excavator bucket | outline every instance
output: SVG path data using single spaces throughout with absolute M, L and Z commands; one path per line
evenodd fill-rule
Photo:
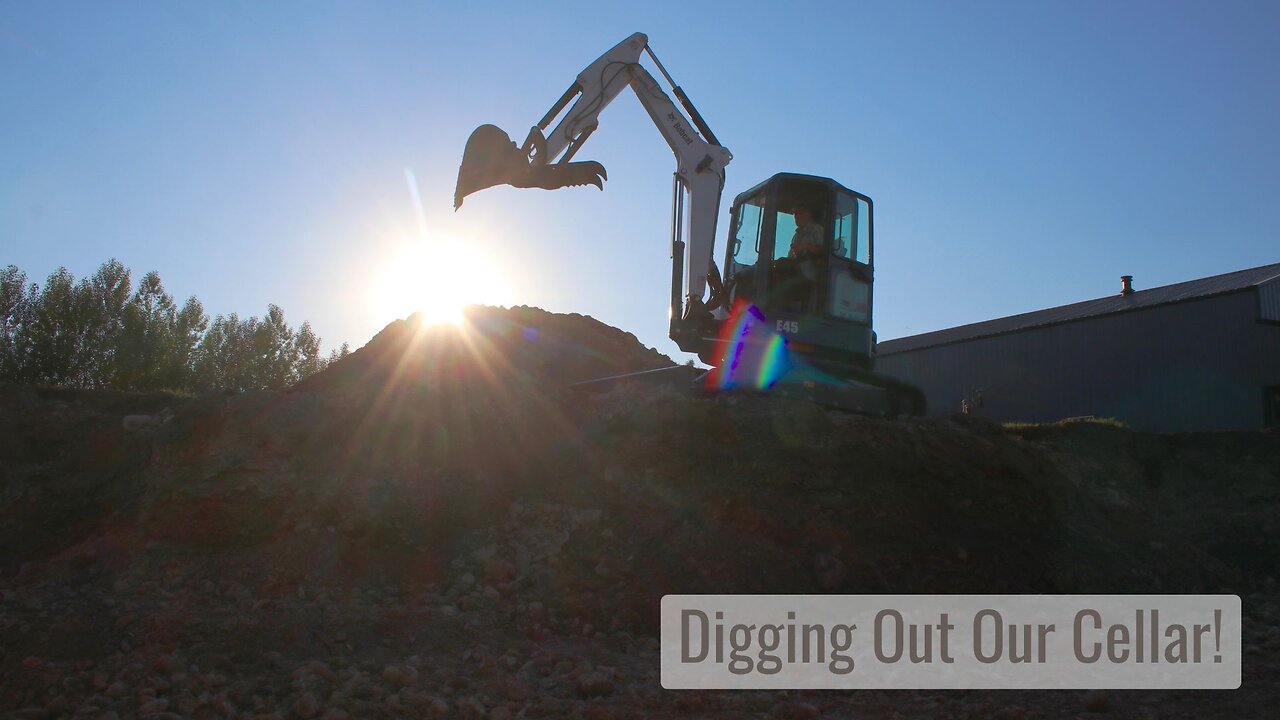
M 466 143 L 455 192 L 455 210 L 460 207 L 465 197 L 473 192 L 500 184 L 516 184 L 528 174 L 530 167 L 528 158 L 503 130 L 493 125 L 486 124 L 478 127 L 471 135 Z
M 602 164 L 593 161 L 550 164 L 530 160 L 526 152 L 516 145 L 505 132 L 495 126 L 487 124 L 479 127 L 473 132 L 466 144 L 455 191 L 455 211 L 467 195 L 492 186 L 506 184 L 522 188 L 558 189 L 564 187 L 590 184 L 602 189 L 607 174 Z

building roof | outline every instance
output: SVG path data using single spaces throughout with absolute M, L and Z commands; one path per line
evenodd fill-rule
M 878 343 L 877 354 L 885 355 L 1078 320 L 1240 291 L 1280 278 L 1280 263 L 1248 269 L 1134 292 L 1128 295 L 1116 294 L 1111 296 L 895 339 Z

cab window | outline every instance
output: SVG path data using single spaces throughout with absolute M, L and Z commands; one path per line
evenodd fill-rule
M 764 213 L 764 199 L 762 195 L 747 201 L 740 205 L 736 214 L 736 223 L 733 236 L 732 264 L 730 268 L 730 274 L 734 274 L 743 269 L 754 266 L 758 262 Z
M 795 216 L 788 211 L 777 211 L 775 219 L 774 259 L 788 258 L 790 252 L 792 239 L 797 227 Z
M 802 206 L 796 205 L 776 213 L 775 226 L 774 259 L 814 257 L 820 257 L 826 244 L 827 229 L 821 219 L 821 212 L 812 210 L 808 203 Z
M 837 196 L 834 234 L 835 240 L 834 255 L 865 264 L 869 264 L 870 226 L 870 207 L 866 200 L 842 193 Z

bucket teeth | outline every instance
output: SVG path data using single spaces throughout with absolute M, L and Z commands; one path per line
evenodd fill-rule
M 601 163 L 593 161 L 581 161 L 551 165 L 539 165 L 531 166 L 526 185 L 517 184 L 516 187 L 534 187 L 546 189 L 556 189 L 572 186 L 593 185 L 603 190 L 603 183 L 607 178 L 606 170 Z
M 466 144 L 455 191 L 455 211 L 467 195 L 502 183 L 522 188 L 557 189 L 570 186 L 593 185 L 601 189 L 607 174 L 603 165 L 594 161 L 571 162 L 551 165 L 531 162 L 526 154 L 509 137 L 505 132 L 495 126 L 486 124 L 479 127 L 473 132 Z

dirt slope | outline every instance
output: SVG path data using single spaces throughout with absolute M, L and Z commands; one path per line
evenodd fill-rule
M 1102 709 L 1117 717 L 1267 716 L 1276 701 L 1280 624 L 1274 575 L 1279 557 L 1280 444 L 1274 434 L 1143 435 L 1098 425 L 1008 430 L 974 419 L 880 421 L 751 396 L 696 399 L 672 384 L 625 384 L 586 394 L 571 383 L 672 365 L 627 334 L 587 318 L 519 308 L 475 310 L 467 334 L 395 322 L 359 351 L 288 392 L 190 398 L 0 387 L 0 710 L 21 716 L 290 717 L 738 717 L 763 713 L 786 717 L 1056 717 Z M 1208 592 L 1241 593 L 1246 613 L 1245 689 L 1234 693 L 674 693 L 657 685 L 656 610 L 667 592 Z M 127 430 L 122 417 L 167 409 L 175 418 L 149 428 Z

